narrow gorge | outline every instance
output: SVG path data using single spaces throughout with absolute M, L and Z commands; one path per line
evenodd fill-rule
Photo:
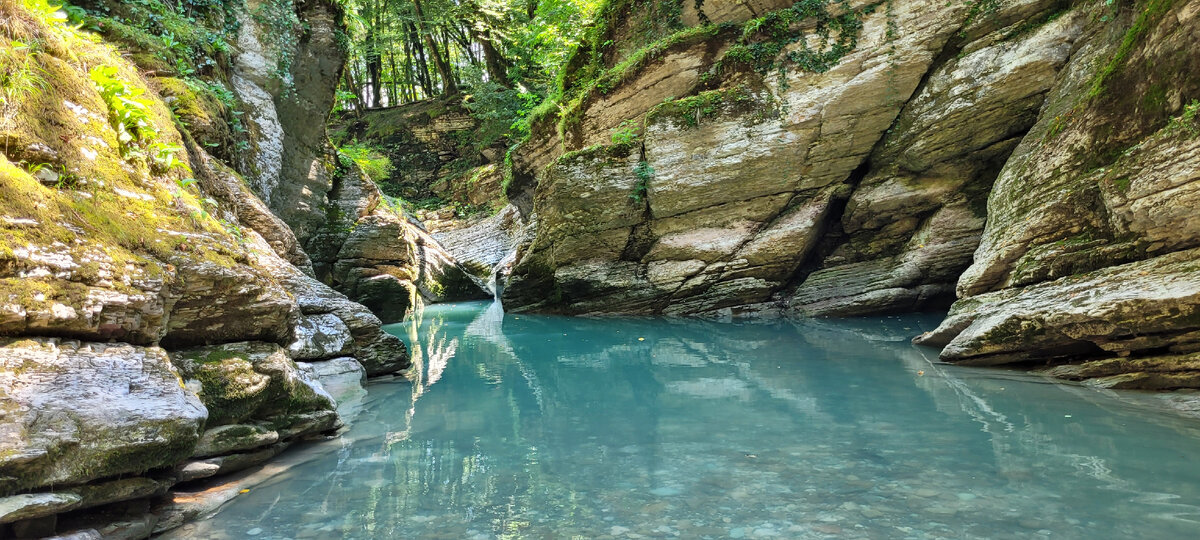
M 1195 524 L 1200 485 L 1187 475 L 1182 493 L 1149 493 L 1152 475 L 1122 477 L 1131 451 L 1111 426 L 1133 424 L 1161 439 L 1166 468 L 1200 432 L 1200 33 L 1200 0 L 631 0 L 522 2 L 330 0 L 1 0 L 0 19 L 0 538 L 467 537 L 897 537 L 946 538 L 1179 534 Z M 948 471 L 977 464 L 947 457 L 935 490 L 896 472 L 923 468 L 892 455 L 922 451 L 893 413 L 927 406 L 970 416 L 946 422 L 991 437 L 1006 486 L 973 487 Z M 1135 492 L 1136 514 L 1149 499 L 1178 499 L 1177 521 L 1144 530 L 1102 508 L 1063 522 L 1075 503 L 1029 489 L 1013 461 L 1042 459 Z M 299 516 L 323 504 L 287 490 L 311 484 L 338 514 L 302 533 L 274 531 L 234 509 L 259 489 L 280 491 L 246 513 L 268 515 L 276 503 Z M 794 432 L 739 433 L 684 449 L 659 440 L 721 421 L 724 412 L 747 424 L 810 419 L 812 445 Z M 1076 396 L 1111 463 L 1051 427 L 1071 406 L 1037 385 L 1050 381 Z M 655 475 L 699 477 L 761 458 L 745 477 L 777 492 L 722 482 L 690 487 Z M 807 474 L 849 495 L 835 504 L 801 502 L 797 486 L 774 477 Z M 972 502 L 1018 500 L 1037 501 L 1010 515 L 967 520 Z M 342 497 L 325 462 L 371 477 Z M 453 485 L 441 517 L 426 517 L 438 503 L 410 501 L 434 485 Z M 619 439 L 595 454 L 636 462 L 630 473 L 579 448 Z M 912 520 L 883 491 L 898 486 L 914 501 Z M 401 488 L 399 509 L 357 496 Z M 990 373 L 1033 400 L 997 396 Z M 974 435 L 945 435 L 946 444 L 975 448 Z M 608 488 L 636 492 L 626 513 Z M 669 501 L 707 488 L 721 495 L 679 503 Z M 862 481 L 842 459 L 882 473 Z M 674 426 L 673 408 L 703 414 Z M 763 494 L 799 501 L 778 510 Z

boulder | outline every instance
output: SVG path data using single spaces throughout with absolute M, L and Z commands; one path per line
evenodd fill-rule
M 346 325 L 336 314 L 330 313 L 312 315 L 302 315 L 295 333 L 296 340 L 288 347 L 288 351 L 294 360 L 322 360 L 345 355 L 353 352 L 353 338 L 349 329 Z
M 181 383 L 180 375 L 163 349 L 119 344 L 93 344 L 42 338 L 0 340 L 0 391 L 5 409 L 0 424 L 0 493 L 84 483 L 96 479 L 169 467 L 190 455 L 209 413 L 198 396 Z
M 219 426 L 205 431 L 198 442 L 191 456 L 202 458 L 247 450 L 276 443 L 279 439 L 279 434 L 258 425 L 236 424 Z
M 334 413 L 335 403 L 319 384 L 300 371 L 284 349 L 274 343 L 242 342 L 171 352 L 171 358 L 184 378 L 199 384 L 197 393 L 209 410 L 208 428 L 229 424 L 240 423 L 252 419 L 270 423 L 279 422 L 290 426 L 292 416 L 320 412 Z M 312 429 L 323 430 L 329 426 L 314 425 Z

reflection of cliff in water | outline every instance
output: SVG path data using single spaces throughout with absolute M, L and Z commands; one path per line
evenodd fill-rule
M 1127 432 L 1131 409 L 1143 409 L 1156 403 L 1150 395 L 1101 391 L 1062 383 L 1053 379 L 1043 379 L 1035 397 L 1030 397 L 1027 387 L 1019 396 L 1005 389 L 1012 384 L 1029 385 L 1034 378 L 1023 372 L 958 367 L 938 362 L 936 352 L 920 347 L 896 347 L 894 338 L 872 327 L 862 332 L 851 324 L 824 325 L 822 332 L 804 332 L 807 340 L 835 350 L 852 341 L 874 344 L 879 356 L 898 358 L 915 385 L 929 395 L 945 418 L 922 418 L 917 422 L 972 421 L 983 434 L 990 448 L 976 453 L 976 459 L 994 464 L 996 477 L 979 479 L 980 492 L 986 492 L 988 485 L 1002 485 L 1009 491 L 1018 491 L 1049 502 L 1038 510 L 1045 519 L 1055 519 L 1069 509 L 1054 502 L 1059 497 L 1049 491 L 1044 481 L 1047 476 L 1080 478 L 1081 489 L 1097 486 L 1112 494 L 1112 509 L 1125 512 L 1131 524 L 1147 517 L 1177 521 L 1184 528 L 1200 524 L 1200 505 L 1177 503 L 1178 495 L 1144 489 L 1156 483 L 1146 481 L 1146 472 L 1127 465 L 1156 457 L 1148 454 L 1142 438 Z M 1157 410 L 1144 417 L 1162 428 L 1179 431 L 1195 438 L 1200 434 L 1194 424 Z M 948 451 L 931 444 L 927 475 L 939 474 L 936 455 Z M 1104 431 L 1082 427 L 1096 424 L 1112 428 Z M 950 448 L 951 453 L 975 451 L 968 447 Z M 1120 500 L 1136 500 L 1138 507 L 1126 507 Z M 818 341 L 812 337 L 821 333 L 831 333 Z M 1115 455 L 1136 456 L 1132 459 L 1115 459 Z M 820 322 L 811 322 L 807 328 L 820 328 Z M 1122 533 L 1137 536 L 1136 527 Z M 930 477 L 929 484 L 936 484 L 938 479 Z M 1178 485 L 1164 479 L 1172 489 Z
M 297 520 L 310 534 L 353 537 L 598 536 L 617 526 L 649 535 L 663 526 L 686 537 L 729 536 L 731 528 L 774 522 L 783 538 L 829 518 L 854 526 L 863 538 L 892 538 L 899 529 L 916 531 L 910 536 L 1025 539 L 1045 529 L 1055 538 L 1092 538 L 1094 530 L 1131 538 L 1148 518 L 1168 536 L 1193 528 L 1200 480 L 1189 466 L 1174 470 L 1155 463 L 1184 463 L 1197 436 L 1182 437 L 1184 424 L 1139 422 L 1146 416 L 1098 393 L 1076 396 L 1085 389 L 1043 383 L 1031 375 L 934 364 L 906 339 L 934 325 L 935 319 L 910 316 L 869 320 L 736 323 L 651 319 L 587 319 L 503 314 L 497 305 L 431 306 L 390 331 L 406 336 L 413 359 L 412 381 L 375 382 L 339 449 L 254 492 L 255 500 L 270 500 L 271 509 L 232 506 L 223 514 L 228 522 L 262 524 L 266 517 Z M 681 523 L 698 527 L 689 536 Z

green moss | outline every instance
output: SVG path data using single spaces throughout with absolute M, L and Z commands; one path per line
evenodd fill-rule
M 577 95 L 579 90 L 587 88 L 594 79 L 623 58 L 634 56 L 646 45 L 684 29 L 681 18 L 683 0 L 606 0 L 596 11 L 595 20 L 583 42 L 575 51 L 562 70 L 558 82 L 559 95 L 569 99 Z
M 561 166 L 589 160 L 611 163 L 626 159 L 631 155 L 634 149 L 633 145 L 627 144 L 620 144 L 610 145 L 596 144 L 578 150 L 567 152 L 559 156 L 550 166 Z
M 102 9 L 89 13 L 82 22 L 84 26 L 97 30 L 109 40 L 121 45 L 129 51 L 132 58 L 141 68 L 161 73 L 172 73 L 179 77 L 197 75 L 224 78 L 229 68 L 232 46 L 240 26 L 234 12 L 242 6 L 242 2 L 194 1 L 178 3 L 161 0 L 139 0 L 135 2 L 123 2 L 111 0 L 96 0 L 93 4 Z
M 679 99 L 669 99 L 651 109 L 646 116 L 647 124 L 664 119 L 668 119 L 688 127 L 698 126 L 702 119 L 715 116 L 727 108 L 751 106 L 755 101 L 747 87 L 743 85 L 735 87 L 706 91 L 693 96 Z
M 863 18 L 879 7 L 878 2 L 854 11 L 845 1 L 823 0 L 800 0 L 790 7 L 774 11 L 746 22 L 742 27 L 741 37 L 712 68 L 705 76 L 709 81 L 722 78 L 725 72 L 744 65 L 763 75 L 776 71 L 786 89 L 786 71 L 792 68 L 815 73 L 822 73 L 832 68 L 847 54 L 856 48 L 863 25 Z M 781 57 L 781 53 L 794 43 L 800 45 Z M 829 7 L 836 4 L 842 13 L 834 15 Z
M 600 10 L 597 36 L 611 36 L 605 39 L 595 38 L 570 61 L 556 95 L 545 102 L 529 116 L 531 132 L 541 132 L 540 128 L 558 111 L 557 132 L 565 148 L 582 139 L 584 110 L 602 96 L 622 86 L 658 59 L 673 51 L 711 42 L 722 36 L 737 41 L 702 79 L 704 85 L 717 86 L 721 78 L 741 65 L 747 65 L 763 74 L 775 69 L 783 79 L 788 66 L 817 73 L 828 70 L 856 46 L 862 27 L 862 18 L 876 8 L 877 3 L 858 10 L 848 9 L 843 2 L 832 0 L 801 0 L 790 7 L 774 11 L 741 25 L 705 25 L 673 31 L 634 50 L 609 69 L 607 61 L 617 56 L 608 52 L 616 28 L 625 24 L 614 19 L 614 14 L 628 12 L 629 3 L 610 3 Z M 804 45 L 779 59 L 784 48 L 795 43 Z M 828 8 L 836 3 L 843 12 L 834 16 Z M 817 36 L 820 44 L 810 48 L 809 35 Z
M 729 26 L 700 26 L 679 31 L 646 46 L 638 49 L 612 68 L 602 72 L 594 81 L 594 88 L 602 94 L 607 94 L 627 80 L 655 59 L 659 58 L 667 52 L 677 48 L 685 48 L 691 45 L 704 42 L 720 34 L 722 30 L 729 30 Z
M 1140 44 L 1147 31 L 1165 15 L 1174 4 L 1174 0 L 1143 0 L 1139 13 L 1131 26 L 1124 35 L 1121 42 L 1113 56 L 1095 75 L 1089 88 L 1087 96 L 1090 100 L 1103 94 L 1110 79 L 1119 71 L 1125 68 L 1126 62 L 1136 46 Z
M 252 364 L 242 356 L 232 354 L 224 358 L 210 357 L 206 354 L 186 375 L 201 382 L 202 388 L 199 397 L 209 411 L 208 427 L 239 421 L 248 417 L 257 410 L 268 397 L 260 386 L 265 375 L 256 372 Z
M 1193 100 L 1185 106 L 1180 114 L 1170 119 L 1166 128 L 1168 133 L 1172 133 L 1178 131 L 1192 137 L 1200 137 L 1200 100 Z
M 242 256 L 223 241 L 230 235 L 207 211 L 194 192 L 177 186 L 187 172 L 182 167 L 164 171 L 152 171 L 150 156 L 128 163 L 113 150 L 120 145 L 111 125 L 102 118 L 108 107 L 81 66 L 111 66 L 113 77 L 119 77 L 132 90 L 146 97 L 142 119 L 165 146 L 181 145 L 168 109 L 149 91 L 139 73 L 110 47 L 97 43 L 73 29 L 54 30 L 62 45 L 36 55 L 36 68 L 55 84 L 8 105 L 16 111 L 0 130 L 6 149 L 21 149 L 37 144 L 45 145 L 64 158 L 57 163 L 13 163 L 21 155 L 0 156 L 0 216 L 36 221 L 36 226 L 6 228 L 6 253 L 11 253 L 16 246 L 72 243 L 81 235 L 92 245 L 105 249 L 117 263 L 130 262 L 143 266 L 151 262 L 142 255 L 151 254 L 161 259 L 178 255 L 181 247 L 190 254 L 229 266 Z M 45 186 L 32 177 L 29 170 L 46 165 L 80 182 L 51 187 Z M 93 113 L 86 117 L 63 105 L 72 102 Z M 198 235 L 209 241 L 184 241 L 185 235 Z M 18 31 L 48 35 L 45 29 L 31 28 Z M 163 231 L 175 231 L 182 234 L 174 239 Z M 79 159 L 84 150 L 95 153 Z

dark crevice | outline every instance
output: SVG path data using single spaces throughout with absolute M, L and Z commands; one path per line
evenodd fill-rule
M 633 226 L 629 237 L 619 257 L 620 261 L 640 262 L 642 258 L 646 256 L 657 240 L 652 231 L 650 225 L 653 219 L 650 205 L 648 189 L 652 176 L 652 172 L 650 178 L 638 178 L 634 197 L 636 203 L 641 205 L 641 222 Z M 639 170 L 647 163 L 645 143 L 643 141 L 639 148 Z
M 831 199 L 829 208 L 822 223 L 818 224 L 819 230 L 817 234 L 820 240 L 780 290 L 787 295 L 805 281 L 811 273 L 821 268 L 824 260 L 849 237 L 843 230 L 842 221 L 850 196 L 871 170 L 870 158 L 865 158 L 847 177 L 843 182 L 845 188 Z

